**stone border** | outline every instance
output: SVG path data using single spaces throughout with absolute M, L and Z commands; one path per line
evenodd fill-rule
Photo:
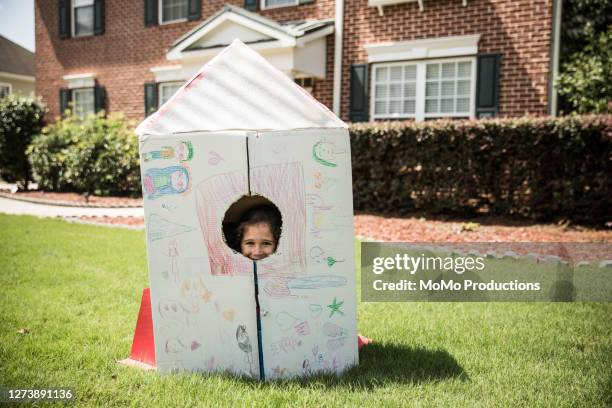
M 69 207 L 76 207 L 99 208 L 142 208 L 142 205 L 118 204 L 110 204 L 88 203 L 69 201 L 65 201 L 49 199 L 45 199 L 29 197 L 20 197 L 16 194 L 3 192 L 0 192 L 0 197 L 1 197 L 18 201 L 22 201 L 31 203 L 40 204 L 60 206 Z

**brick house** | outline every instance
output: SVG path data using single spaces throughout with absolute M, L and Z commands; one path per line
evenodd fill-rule
M 551 84 L 557 68 L 561 0 L 248 0 L 228 2 L 215 0 L 37 0 L 35 6 L 36 74 L 37 91 L 49 106 L 52 116 L 56 116 L 71 103 L 79 114 L 105 109 L 110 112 L 121 111 L 129 118 L 139 120 L 162 104 L 205 63 L 235 38 L 239 38 L 300 84 L 343 119 L 349 121 L 404 119 L 424 120 L 441 117 L 471 117 L 539 115 L 555 114 L 557 97 Z

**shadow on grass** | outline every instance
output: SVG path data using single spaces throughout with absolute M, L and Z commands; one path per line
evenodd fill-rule
M 318 388 L 322 386 L 332 388 L 343 387 L 359 389 L 370 389 L 391 384 L 414 384 L 426 382 L 434 382 L 454 378 L 464 381 L 469 379 L 468 375 L 453 357 L 444 350 L 430 350 L 423 348 L 412 348 L 407 346 L 392 344 L 369 344 L 360 351 L 360 361 L 359 366 L 351 368 L 341 375 L 329 374 L 319 374 L 314 376 L 265 382 L 246 378 L 241 379 L 246 383 L 260 387 L 270 385 L 291 384 L 307 388 Z

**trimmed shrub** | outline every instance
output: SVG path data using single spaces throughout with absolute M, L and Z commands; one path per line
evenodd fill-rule
M 611 220 L 612 196 L 612 116 L 573 116 L 560 118 L 531 118 L 471 121 L 440 121 L 420 123 L 391 122 L 381 123 L 355 124 L 350 126 L 352 157 L 354 204 L 356 210 L 392 214 L 420 211 L 466 215 L 483 214 L 519 216 L 544 221 L 559 219 L 590 223 L 603 223 Z
M 111 115 L 106 118 L 101 113 L 82 119 L 71 115 L 44 129 L 42 134 L 36 137 L 28 149 L 34 177 L 41 188 L 54 191 L 69 191 L 84 192 L 97 195 L 136 195 L 141 192 L 138 147 L 137 137 L 133 130 L 133 126 L 120 115 Z
M 6 181 L 18 183 L 19 187 L 26 189 L 31 176 L 30 166 L 26 154 L 26 150 L 33 137 L 39 133 L 44 124 L 45 107 L 40 100 L 12 94 L 0 99 L 0 177 Z

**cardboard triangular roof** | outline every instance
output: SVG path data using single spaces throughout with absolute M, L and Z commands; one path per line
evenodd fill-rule
M 288 77 L 243 43 L 237 39 L 200 69 L 198 73 L 181 87 L 170 100 L 156 112 L 141 123 L 135 131 L 140 135 L 164 135 L 200 131 L 241 130 L 283 130 L 313 128 L 346 128 L 347 126 L 326 107 Z

